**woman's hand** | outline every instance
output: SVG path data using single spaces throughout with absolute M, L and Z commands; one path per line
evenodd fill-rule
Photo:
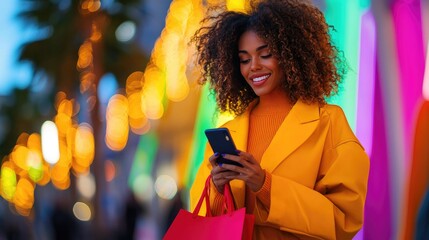
M 229 164 L 222 164 L 221 168 L 225 171 L 231 171 L 237 174 L 229 174 L 225 175 L 226 182 L 234 179 L 238 179 L 243 180 L 250 189 L 254 192 L 256 192 L 261 189 L 265 180 L 265 171 L 261 168 L 259 164 L 250 153 L 242 152 L 240 151 L 238 156 L 226 154 L 221 157 L 231 160 L 241 164 L 243 167 L 238 166 Z
M 239 173 L 224 168 L 217 163 L 217 159 L 218 159 L 220 155 L 219 153 L 216 153 L 209 158 L 209 162 L 211 163 L 212 167 L 211 176 L 212 174 L 212 180 L 218 192 L 223 194 L 224 186 L 226 184 L 233 178 L 230 178 L 239 174 Z

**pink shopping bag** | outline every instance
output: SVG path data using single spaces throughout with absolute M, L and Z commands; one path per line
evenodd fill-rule
M 252 239 L 254 220 L 254 216 L 250 214 L 246 214 L 245 208 L 237 209 L 239 210 L 234 209 L 233 199 L 229 185 L 225 185 L 224 192 L 224 206 L 226 207 L 226 211 L 223 215 L 215 216 L 211 215 L 209 199 L 211 175 L 209 176 L 206 181 L 205 187 L 197 205 L 192 213 L 185 210 L 181 209 L 167 231 L 163 239 L 166 240 L 180 240 L 184 239 L 188 240 L 197 239 L 211 240 L 222 239 L 234 240 L 245 239 Z M 205 200 L 207 211 L 206 216 L 198 216 L 203 200 Z

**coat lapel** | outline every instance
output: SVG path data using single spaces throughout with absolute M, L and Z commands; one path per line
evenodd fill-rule
M 295 150 L 307 140 L 315 130 L 319 123 L 319 119 L 320 115 L 319 110 L 319 106 L 315 104 L 310 105 L 306 104 L 301 101 L 298 101 L 293 107 L 290 112 L 281 125 L 261 159 L 261 167 L 272 173 L 275 168 Z
M 249 113 L 247 110 L 246 112 L 239 116 L 233 121 L 231 121 L 229 125 L 228 123 L 226 126 L 229 130 L 236 146 L 236 148 L 242 151 L 246 151 L 247 149 L 247 142 L 249 123 Z
M 310 105 L 306 104 L 301 101 L 297 101 L 281 125 L 261 159 L 261 166 L 271 173 L 283 160 L 308 139 L 318 126 L 319 122 L 319 106 L 316 104 Z M 256 102 L 253 102 L 248 108 L 248 110 L 241 115 L 224 125 L 229 129 L 237 149 L 244 151 L 247 151 L 247 140 L 249 129 L 249 121 L 250 113 Z M 245 185 L 243 181 L 234 180 L 230 183 L 237 206 L 244 206 L 245 193 L 244 189 Z
M 234 120 L 229 122 L 225 125 L 229 130 L 233 139 L 237 149 L 244 151 L 247 151 L 247 142 L 249 123 L 249 118 L 250 112 L 256 102 L 252 102 L 249 106 L 247 110 L 241 115 L 236 117 Z M 245 182 L 237 180 L 230 181 L 230 183 L 235 203 L 238 208 L 244 207 L 245 195 Z

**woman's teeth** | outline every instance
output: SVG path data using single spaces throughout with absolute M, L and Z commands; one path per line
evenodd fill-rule
M 268 78 L 270 75 L 267 75 L 259 77 L 253 79 L 253 82 L 259 82 L 264 80 Z

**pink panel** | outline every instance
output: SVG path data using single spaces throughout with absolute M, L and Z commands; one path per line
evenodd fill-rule
M 391 219 L 392 215 L 391 211 L 390 186 L 390 177 L 386 133 L 387 131 L 385 121 L 386 122 L 384 105 L 380 85 L 379 75 L 377 72 L 376 77 L 375 89 L 374 110 L 373 143 L 370 161 L 370 171 L 369 175 L 367 196 L 364 214 L 364 239 L 391 239 L 392 237 Z
M 416 113 L 416 106 L 422 94 L 422 85 L 424 70 L 424 47 L 422 29 L 421 11 L 420 0 L 398 0 L 393 2 L 392 7 L 392 12 L 394 24 L 399 70 L 400 87 L 402 104 L 402 113 L 404 126 L 403 129 L 405 138 L 404 142 L 405 146 L 405 152 L 408 160 L 410 157 L 411 141 L 413 124 Z M 409 165 L 407 161 L 406 166 Z

